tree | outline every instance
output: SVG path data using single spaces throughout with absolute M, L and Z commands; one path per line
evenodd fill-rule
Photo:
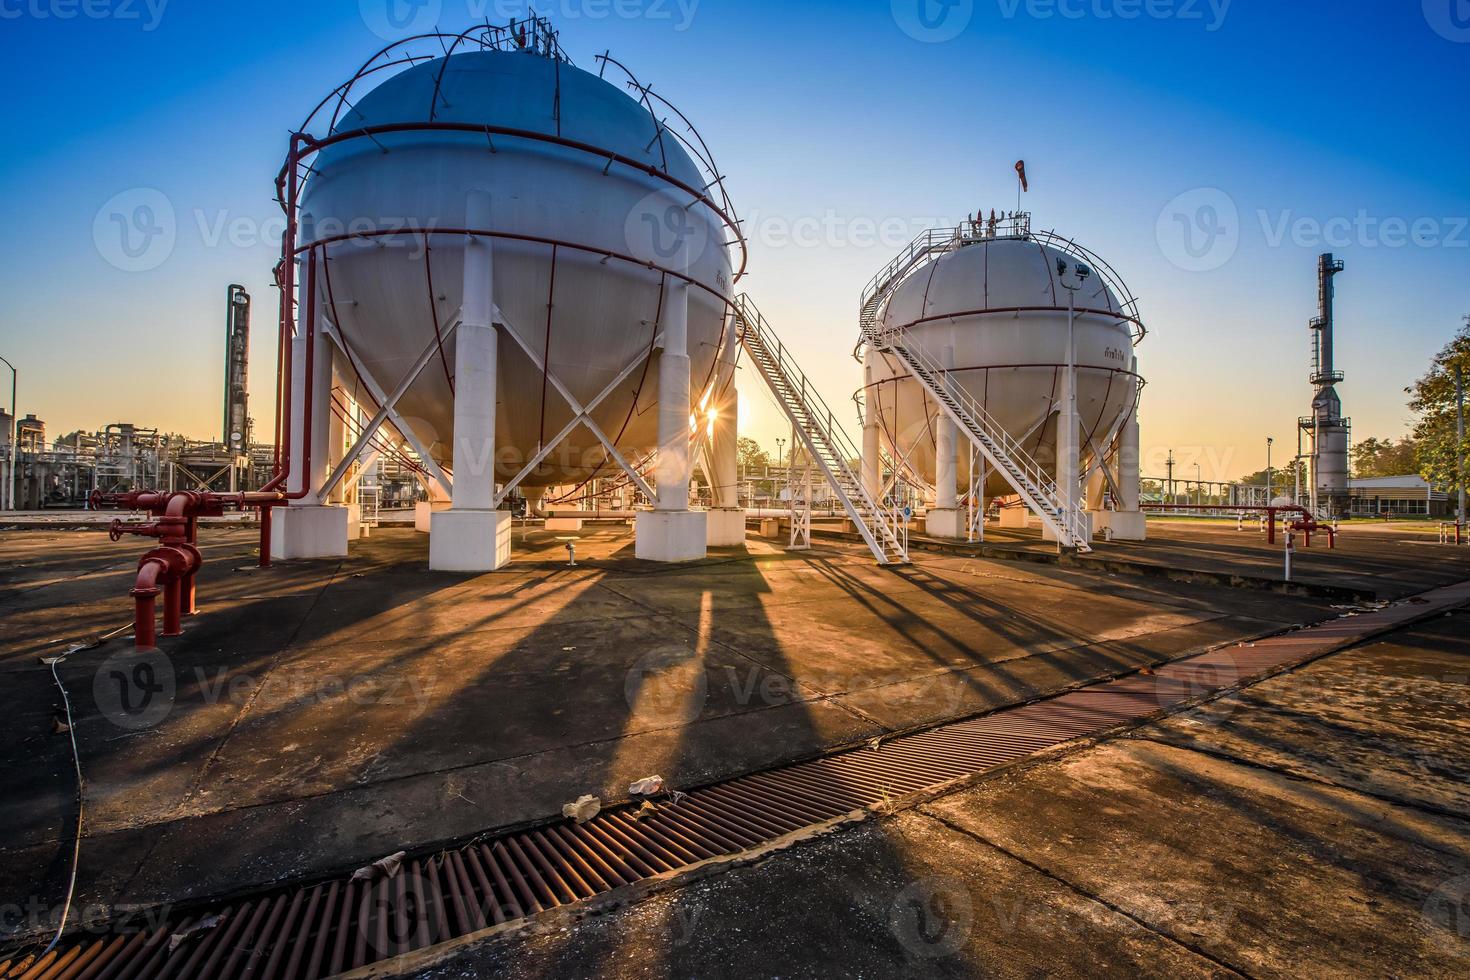
M 1457 445 L 1454 365 L 1459 365 L 1470 383 L 1470 316 L 1466 316 L 1464 323 L 1435 359 L 1428 371 L 1406 390 L 1410 397 L 1409 407 L 1419 417 L 1412 435 L 1417 445 L 1418 471 L 1433 487 L 1458 490 L 1458 458 L 1470 447 Z
M 1270 480 L 1273 491 L 1281 490 L 1289 491 L 1296 486 L 1296 474 L 1300 474 L 1302 488 L 1309 487 L 1308 469 L 1305 460 L 1286 459 L 1284 465 L 1271 467 Z M 1242 477 L 1233 482 L 1239 485 L 1250 486 L 1265 486 L 1267 482 L 1267 471 L 1264 469 Z M 1183 483 L 1179 479 L 1175 483 Z
M 1419 472 L 1418 445 L 1412 437 L 1405 436 L 1396 442 L 1392 439 L 1381 439 L 1370 437 L 1354 444 L 1351 451 L 1353 476 L 1357 478 L 1396 476 Z
M 762 468 L 770 465 L 771 459 L 769 455 L 759 444 L 756 440 L 748 437 L 740 437 L 737 441 L 737 455 L 738 461 L 742 467 L 751 468 Z

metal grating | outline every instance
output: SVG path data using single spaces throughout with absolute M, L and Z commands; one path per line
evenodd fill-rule
M 629 807 L 605 811 L 584 824 L 552 823 L 406 861 L 398 874 L 371 882 L 344 879 L 278 889 L 239 902 L 170 919 L 154 929 L 139 928 L 133 920 L 118 921 L 108 935 L 72 941 L 47 954 L 23 953 L 0 961 L 2 980 L 141 980 L 145 978 L 245 978 L 305 980 L 329 976 L 587 898 L 709 858 L 734 854 L 820 822 L 1018 759 L 1050 746 L 1148 716 L 1187 699 L 1365 638 L 1470 600 L 1470 583 L 1428 593 L 1430 597 L 1240 646 L 1222 648 L 1162 666 L 1154 674 L 1138 674 L 971 720 L 893 738 L 889 741 L 700 788 L 640 820 Z M 218 923 L 189 935 L 189 930 L 216 916 Z M 188 935 L 170 951 L 171 936 Z

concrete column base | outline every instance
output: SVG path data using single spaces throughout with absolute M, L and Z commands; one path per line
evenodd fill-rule
M 641 560 L 660 562 L 682 562 L 703 559 L 707 553 L 707 513 L 703 511 L 639 511 L 635 518 L 635 556 Z
M 416 531 L 427 534 L 431 532 L 431 517 L 433 513 L 445 511 L 451 507 L 451 501 L 416 501 L 414 511 L 414 526 Z
M 925 532 L 928 536 L 952 539 L 962 539 L 966 537 L 966 530 L 965 526 L 966 514 L 957 508 L 932 508 L 927 511 L 925 521 Z
M 548 531 L 581 531 L 583 527 L 583 519 L 576 517 L 560 516 L 556 517 L 546 517 L 544 529 Z
M 746 516 L 743 508 L 715 508 L 706 512 L 707 520 L 706 527 L 707 533 L 706 542 L 709 547 L 738 547 L 744 545 L 746 534 Z
M 1092 539 L 1093 516 L 1095 512 L 1083 512 L 1083 520 L 1084 524 L 1083 533 L 1084 542 L 1090 544 Z M 1042 536 L 1044 541 L 1056 541 L 1057 539 L 1047 524 L 1042 523 Z
M 274 509 L 272 514 L 271 537 L 272 557 L 282 560 L 347 556 L 349 537 L 353 529 L 349 522 L 349 509 L 343 506 L 292 505 Z
M 347 525 L 349 542 L 356 540 L 363 536 L 362 519 L 362 512 L 360 504 L 353 503 L 343 505 L 348 512 L 348 520 Z
M 431 570 L 471 572 L 493 571 L 508 563 L 511 557 L 512 514 L 508 511 L 492 510 L 447 509 L 432 512 L 431 519 L 429 566 Z
M 761 517 L 759 524 L 759 535 L 765 538 L 779 538 L 782 534 L 781 519 L 772 517 Z
M 1028 508 L 1022 507 L 1002 507 L 999 512 L 999 526 L 1003 528 L 1027 528 L 1030 513 Z
M 1093 519 L 1094 534 L 1107 538 L 1106 528 L 1111 530 L 1110 540 L 1133 541 L 1146 541 L 1146 516 L 1140 511 L 1098 511 L 1090 513 Z

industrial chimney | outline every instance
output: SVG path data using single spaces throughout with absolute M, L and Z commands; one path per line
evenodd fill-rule
M 222 440 L 228 450 L 238 456 L 247 454 L 251 435 L 249 429 L 247 379 L 248 362 L 250 297 L 242 285 L 230 284 L 227 293 L 227 314 L 225 352 L 224 409 Z
M 1311 415 L 1300 420 L 1301 428 L 1310 434 L 1312 448 L 1311 509 L 1334 517 L 1347 513 L 1350 503 L 1348 483 L 1348 447 L 1350 420 L 1343 418 L 1340 400 L 1335 388 L 1345 377 L 1334 365 L 1333 278 L 1344 269 L 1344 261 L 1335 259 L 1330 252 L 1319 255 L 1318 269 L 1319 313 L 1309 324 L 1313 340 L 1313 355 L 1310 382 L 1315 388 Z

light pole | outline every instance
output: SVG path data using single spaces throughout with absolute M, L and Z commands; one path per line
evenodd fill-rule
M 1269 507 L 1271 501 L 1272 479 L 1271 452 L 1272 446 L 1274 441 L 1274 437 L 1267 437 L 1267 447 L 1266 488 L 1266 502 Z
M 9 470 L 3 491 L 5 499 L 5 509 L 14 511 L 17 487 L 16 473 L 17 445 L 17 411 L 16 394 L 18 374 L 13 364 L 1 356 L 0 360 L 12 371 L 12 395 L 10 403 L 9 452 Z
M 1086 264 L 1079 262 L 1070 263 L 1059 257 L 1056 262 L 1059 281 L 1068 294 L 1068 346 L 1063 398 L 1063 412 L 1058 425 L 1057 448 L 1059 458 L 1056 469 L 1058 485 L 1063 492 L 1067 527 L 1071 528 L 1076 510 L 1080 463 L 1080 448 L 1078 444 L 1080 428 L 1077 412 L 1075 323 L 1075 293 L 1091 275 L 1091 270 Z M 1069 281 L 1067 275 L 1070 270 L 1075 281 Z
M 1466 499 L 1465 476 L 1463 448 L 1465 435 L 1465 415 L 1464 410 L 1465 392 L 1462 365 L 1457 361 L 1454 366 L 1455 389 L 1457 408 L 1457 423 L 1456 464 L 1458 493 L 1457 508 L 1457 528 L 1463 528 L 1466 518 Z

